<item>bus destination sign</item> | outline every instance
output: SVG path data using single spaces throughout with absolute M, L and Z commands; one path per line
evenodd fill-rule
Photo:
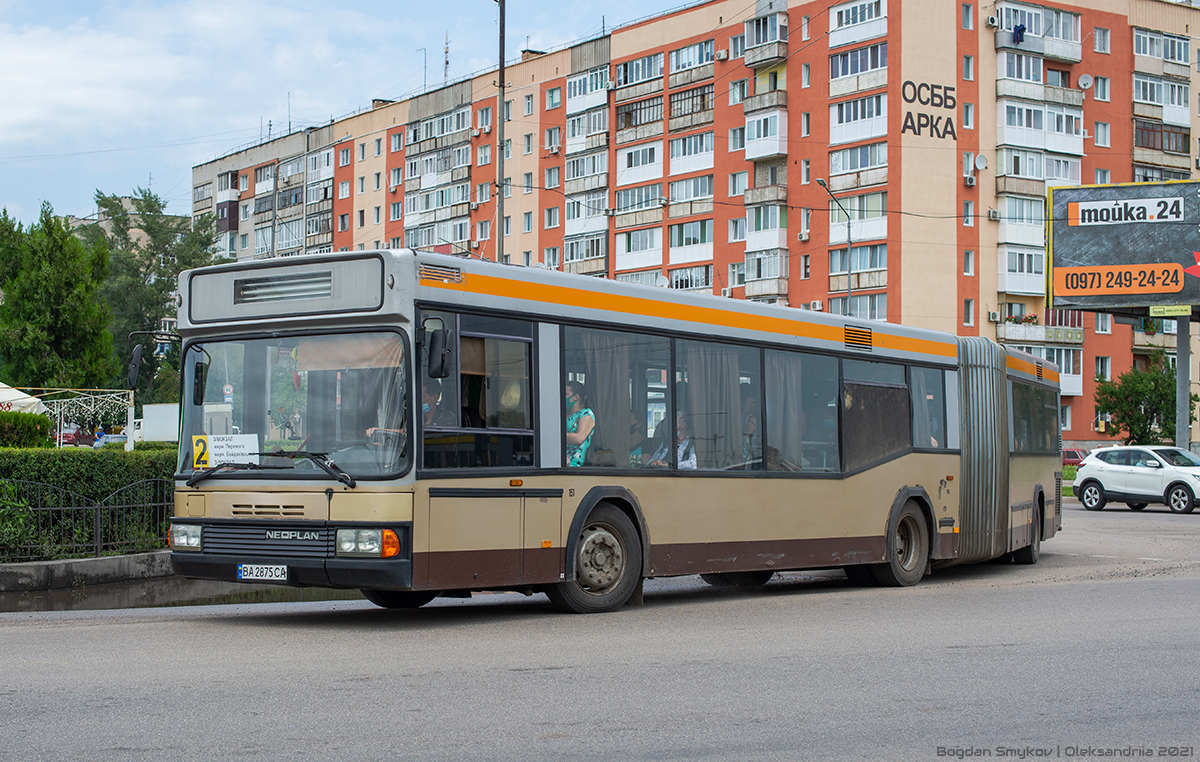
M 1052 189 L 1049 194 L 1050 222 L 1049 226 L 1051 306 L 1095 309 L 1200 303 L 1200 182 L 1180 181 L 1174 182 L 1107 185 Z

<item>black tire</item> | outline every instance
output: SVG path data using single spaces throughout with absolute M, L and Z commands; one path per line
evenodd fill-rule
M 733 587 L 747 589 L 759 588 L 768 583 L 774 575 L 774 571 L 768 570 L 754 571 L 717 573 L 707 573 L 699 575 L 703 581 L 712 586 L 728 588 Z
M 627 602 L 636 589 L 641 576 L 642 562 L 642 544 L 634 525 L 624 513 L 611 504 L 599 503 L 589 514 L 576 540 L 573 562 L 575 570 L 575 579 L 549 586 L 545 591 L 552 603 L 560 610 L 571 613 L 599 613 L 615 610 Z
M 851 584 L 860 587 L 873 587 L 879 584 L 872 571 L 872 565 L 861 564 L 843 567 L 843 571 Z
M 913 501 L 907 501 L 890 527 L 887 542 L 887 559 L 885 563 L 872 566 L 872 570 L 878 584 L 890 587 L 913 586 L 923 577 L 928 562 L 930 542 L 927 523 L 923 513 Z
M 437 591 L 405 591 L 362 589 L 362 593 L 367 600 L 380 607 L 390 609 L 409 609 L 421 607 L 433 600 L 437 595 Z
M 1147 503 L 1139 502 L 1127 502 L 1126 504 L 1130 510 L 1135 511 L 1140 511 L 1147 507 Z
M 1038 510 L 1033 529 L 1033 537 L 1030 544 L 1013 552 L 1011 555 L 1014 563 L 1019 564 L 1032 565 L 1037 563 L 1040 557 L 1040 546 L 1042 530 L 1042 521 L 1041 512 Z
M 1103 489 L 1099 483 L 1093 481 L 1089 481 L 1082 484 L 1080 495 L 1080 500 L 1086 510 L 1095 511 L 1102 510 L 1105 506 L 1107 499 Z
M 1184 485 L 1180 484 L 1175 484 L 1168 490 L 1165 501 L 1170 510 L 1175 513 L 1191 513 L 1194 509 L 1194 498 L 1190 489 Z

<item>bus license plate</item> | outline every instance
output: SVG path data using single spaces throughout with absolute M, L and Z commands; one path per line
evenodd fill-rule
M 279 565 L 260 565 L 240 564 L 237 568 L 237 579 L 242 580 L 287 581 L 287 566 Z

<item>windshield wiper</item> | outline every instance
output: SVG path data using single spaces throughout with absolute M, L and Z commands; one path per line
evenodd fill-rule
M 291 466 L 269 466 L 253 463 L 231 462 L 224 462 L 194 474 L 186 481 L 186 486 L 191 487 L 200 481 L 205 479 L 219 471 L 234 469 L 257 470 L 280 470 L 294 468 Z
M 260 456 L 266 456 L 296 458 L 303 458 L 309 460 L 336 480 L 352 488 L 356 487 L 356 481 L 352 476 L 336 467 L 328 458 L 327 454 L 300 450 L 292 451 L 283 450 L 275 452 L 255 453 Z

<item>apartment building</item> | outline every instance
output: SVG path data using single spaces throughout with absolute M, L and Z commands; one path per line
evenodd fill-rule
M 326 126 L 281 137 L 194 168 L 194 214 L 214 213 L 228 255 L 244 258 L 382 247 L 419 247 L 621 280 L 997 338 L 1054 361 L 1063 369 L 1063 442 L 1086 445 L 1104 441 L 1092 402 L 1096 376 L 1115 377 L 1159 348 L 1174 352 L 1171 322 L 1118 323 L 1108 315 L 1046 309 L 1045 194 L 1055 186 L 1188 178 L 1194 165 L 1191 136 L 1200 117 L 1189 25 L 1200 22 L 1198 9 L 1162 0 L 1102 0 L 1092 3 L 960 2 L 711 0 L 615 28 L 599 38 L 550 52 L 528 51 L 506 67 L 505 103 L 499 104 L 494 70 L 400 102 L 375 101 L 371 108 Z

